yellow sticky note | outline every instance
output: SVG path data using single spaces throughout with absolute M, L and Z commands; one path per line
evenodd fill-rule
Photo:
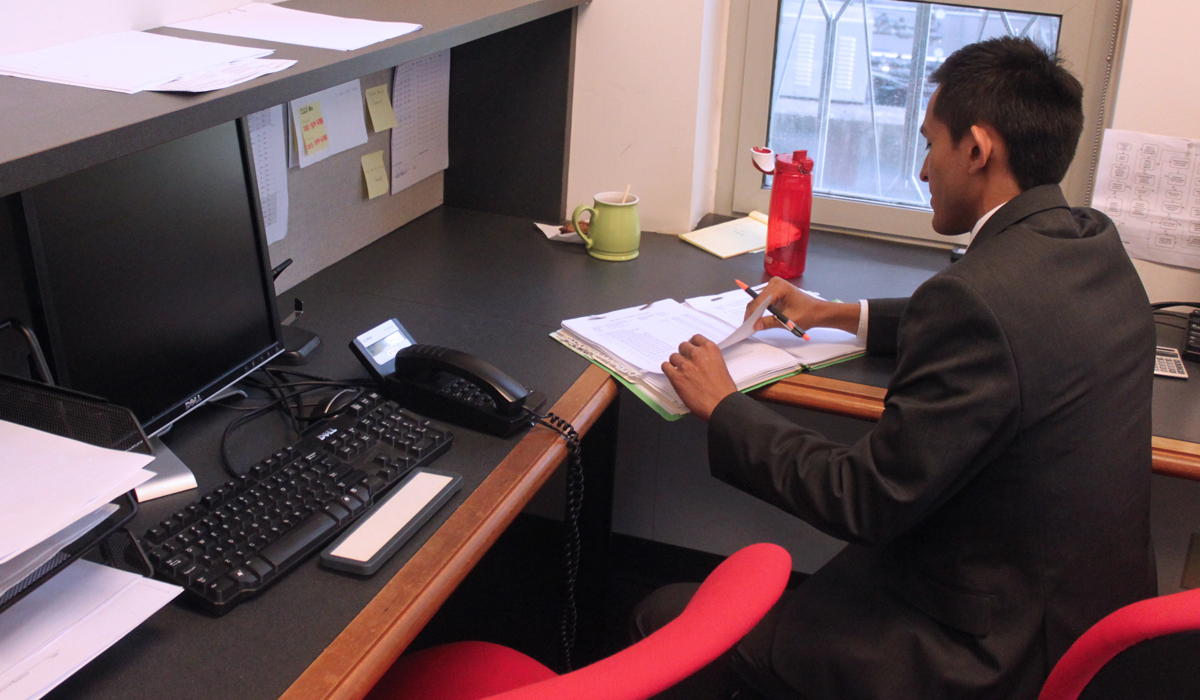
M 388 192 L 388 183 L 387 170 L 384 164 L 383 151 L 377 151 L 362 156 L 361 161 L 369 199 L 373 199 Z
M 394 128 L 397 124 L 392 106 L 389 99 L 387 85 L 383 84 L 366 90 L 366 98 L 373 127 L 375 133 Z
M 313 103 L 300 107 L 298 111 L 302 139 L 306 155 L 311 155 L 328 147 L 328 138 L 321 110 L 320 102 Z

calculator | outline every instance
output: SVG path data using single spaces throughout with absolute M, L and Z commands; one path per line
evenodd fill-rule
M 1180 355 L 1179 351 L 1174 348 L 1159 346 L 1156 349 L 1155 369 L 1154 372 L 1156 375 L 1180 379 L 1188 379 L 1188 374 Z

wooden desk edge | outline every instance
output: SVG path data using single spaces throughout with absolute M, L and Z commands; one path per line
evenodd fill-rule
M 761 400 L 864 420 L 877 421 L 883 413 L 885 389 L 811 375 L 802 374 L 787 378 L 757 391 L 753 395 Z M 1152 468 L 1154 473 L 1200 481 L 1200 444 L 1154 436 L 1152 440 Z
M 538 426 L 530 431 L 417 553 L 286 691 L 280 700 L 357 699 L 364 697 L 433 615 L 566 456 L 565 445 L 555 432 Z M 616 384 L 603 369 L 590 366 L 551 409 L 574 425 L 582 436 L 618 394 Z

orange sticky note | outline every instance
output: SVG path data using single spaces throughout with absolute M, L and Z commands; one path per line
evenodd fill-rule
M 306 154 L 311 155 L 328 147 L 329 143 L 324 121 L 321 110 L 320 102 L 314 102 L 299 108 L 298 113 L 302 140 Z
M 362 156 L 361 161 L 369 199 L 373 199 L 388 192 L 388 172 L 383 160 L 383 151 L 377 151 Z

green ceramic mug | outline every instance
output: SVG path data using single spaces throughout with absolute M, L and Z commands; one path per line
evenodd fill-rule
M 630 260 L 638 256 L 641 230 L 637 208 L 638 196 L 621 192 L 604 192 L 594 196 L 594 206 L 580 205 L 574 211 L 572 221 L 574 228 L 585 242 L 589 254 L 599 259 L 613 261 Z M 580 216 L 585 210 L 591 213 L 588 233 L 583 233 L 580 228 Z

